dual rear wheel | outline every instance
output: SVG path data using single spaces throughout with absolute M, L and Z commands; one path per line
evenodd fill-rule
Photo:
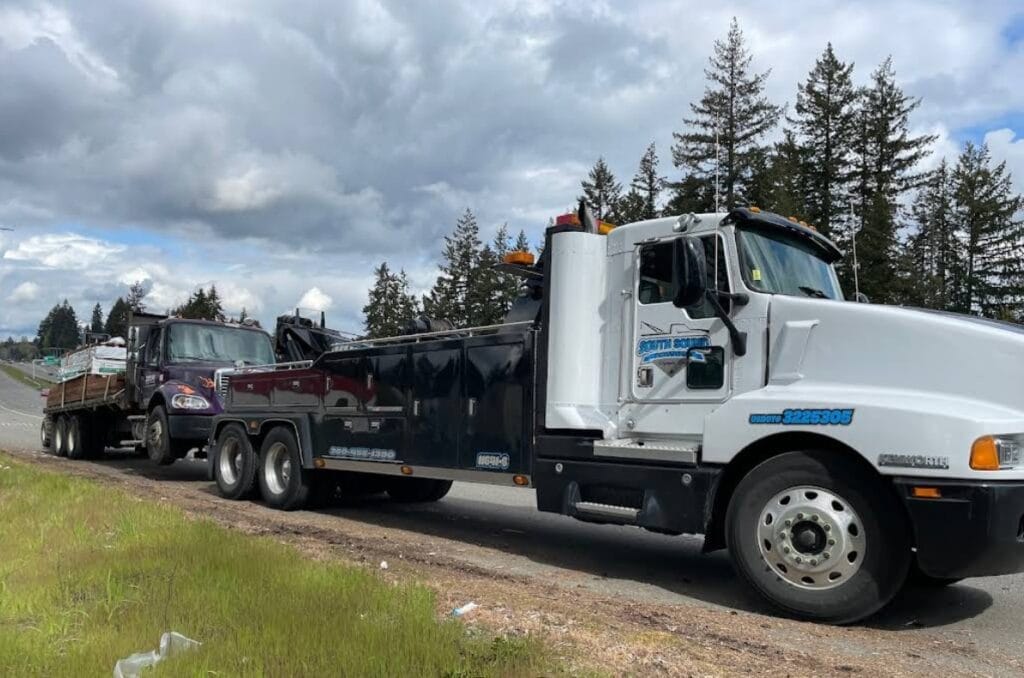
M 339 493 L 353 496 L 362 485 L 367 494 L 384 489 L 394 502 L 437 502 L 446 495 L 451 487 L 451 481 L 406 477 L 382 478 L 353 474 L 366 482 L 354 482 L 352 478 L 339 473 L 323 470 L 313 471 L 303 468 L 299 447 L 294 432 L 288 427 L 278 426 L 271 429 L 263 439 L 258 452 L 253 447 L 252 440 L 240 424 L 227 424 L 219 433 L 211 460 L 214 478 L 222 496 L 231 499 L 242 499 L 254 496 L 258 492 L 269 506 L 284 510 L 300 509 L 308 504 L 323 504 L 337 498 Z
M 82 414 L 59 414 L 47 427 L 47 420 L 42 421 L 40 437 L 43 446 L 58 456 L 74 459 L 92 459 L 100 457 L 105 449 L 106 439 L 105 430 L 100 421 L 93 416 Z

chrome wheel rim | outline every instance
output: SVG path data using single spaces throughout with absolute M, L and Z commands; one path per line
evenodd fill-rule
M 40 434 L 40 438 L 41 446 L 44 448 L 48 447 L 47 442 L 46 423 L 44 420 L 41 425 Z
M 286 492 L 292 472 L 290 455 L 286 446 L 282 443 L 275 443 L 267 451 L 263 468 L 265 484 L 273 495 L 280 495 Z
M 59 452 L 63 451 L 64 447 L 64 426 L 58 424 L 55 427 L 54 438 L 53 443 L 55 451 Z
M 242 458 L 241 449 L 237 439 L 230 437 L 222 444 L 219 459 L 219 470 L 222 478 L 226 484 L 231 485 L 235 484 L 238 480 L 241 474 Z
M 770 499 L 760 514 L 757 531 L 758 549 L 765 562 L 781 580 L 800 589 L 813 590 L 827 590 L 841 585 L 854 576 L 860 568 L 865 556 L 866 536 L 861 520 L 849 502 L 834 492 L 817 486 L 796 486 L 780 492 Z
M 153 447 L 157 447 L 162 444 L 163 430 L 162 424 L 158 419 L 154 419 L 149 426 L 148 444 Z
M 68 455 L 71 456 L 75 453 L 76 447 L 76 436 L 74 433 L 75 429 L 75 425 L 72 423 L 67 426 L 66 442 Z

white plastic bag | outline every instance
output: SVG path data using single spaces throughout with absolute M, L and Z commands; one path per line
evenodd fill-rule
M 141 669 L 152 666 L 170 657 L 200 647 L 201 643 L 176 632 L 163 632 L 159 642 L 159 649 L 154 651 L 133 654 L 118 661 L 115 665 L 113 671 L 114 678 L 139 678 Z

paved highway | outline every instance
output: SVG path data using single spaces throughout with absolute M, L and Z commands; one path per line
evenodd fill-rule
M 366 510 L 366 521 L 382 526 L 425 532 L 463 544 L 495 547 L 491 549 L 465 549 L 469 562 L 506 573 L 579 580 L 589 589 L 639 602 L 687 603 L 758 612 L 766 611 L 738 581 L 724 553 L 702 555 L 700 538 L 659 536 L 633 528 L 590 525 L 535 510 L 533 491 L 468 484 L 457 484 L 447 499 L 433 505 L 410 508 L 383 502 Z M 888 609 L 868 622 L 867 627 L 886 631 L 894 644 L 905 634 L 930 634 L 938 639 L 971 643 L 981 652 L 990 652 L 1024 660 L 1024 575 L 971 580 L 937 591 L 907 590 Z M 41 400 L 33 390 L 0 373 L 0 449 L 38 449 Z M 104 463 L 133 474 L 206 484 L 205 462 L 185 461 L 160 470 L 149 467 L 149 460 L 117 458 Z M 480 554 L 497 549 L 501 557 Z

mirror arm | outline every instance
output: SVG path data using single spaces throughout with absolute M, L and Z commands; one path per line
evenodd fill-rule
M 747 305 L 749 302 L 749 295 L 743 292 L 737 293 L 732 293 L 727 291 L 715 289 L 714 292 L 718 297 L 719 299 L 724 298 L 729 300 L 739 305 Z
M 717 316 L 726 326 L 733 344 L 733 352 L 738 356 L 744 356 L 746 352 L 746 333 L 741 333 L 723 308 L 717 297 L 716 291 L 707 290 L 705 293 L 707 299 L 715 311 Z

